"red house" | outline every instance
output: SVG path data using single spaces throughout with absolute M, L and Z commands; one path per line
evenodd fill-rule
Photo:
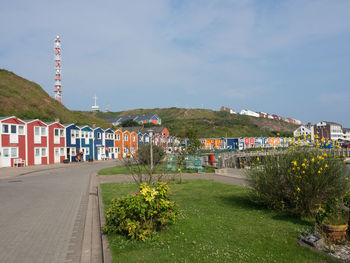
M 24 122 L 16 117 L 13 116 L 9 117 L 0 117 L 0 123 L 1 127 L 0 132 L 0 167 L 10 167 L 24 165 L 26 164 L 26 127 Z
M 66 157 L 65 152 L 66 154 L 66 144 L 65 127 L 61 125 L 58 121 L 54 122 L 47 123 L 48 129 L 48 149 L 49 163 L 51 164 L 58 163 L 62 163 Z
M 48 164 L 48 132 L 47 125 L 40 120 L 36 119 L 34 120 L 25 120 L 26 125 L 27 135 L 26 142 L 27 140 L 27 165 Z

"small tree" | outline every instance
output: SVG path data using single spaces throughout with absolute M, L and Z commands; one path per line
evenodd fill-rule
M 141 126 L 140 124 L 132 119 L 126 119 L 128 120 L 124 120 L 121 124 L 122 127 L 130 127 Z
M 131 173 L 136 183 L 140 184 L 145 181 L 149 183 L 152 182 L 154 178 L 153 173 L 151 166 L 150 148 L 150 144 L 146 144 L 148 145 L 143 145 L 138 149 L 136 158 L 124 158 L 124 164 Z M 157 166 L 160 167 L 161 162 L 165 155 L 164 151 L 162 147 L 156 145 L 152 145 L 153 161 L 153 166 Z M 163 174 L 157 175 L 157 181 L 161 180 Z
M 187 150 L 189 154 L 197 154 L 199 151 L 201 144 L 200 140 L 199 139 L 199 131 L 197 127 L 193 126 L 187 129 L 185 134 L 188 139 L 189 139 L 189 143 L 187 146 Z

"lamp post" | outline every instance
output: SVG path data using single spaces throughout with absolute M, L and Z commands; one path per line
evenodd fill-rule
M 153 144 L 153 138 L 152 140 L 153 135 L 153 131 L 151 130 L 149 131 L 150 141 L 150 158 L 151 174 L 152 176 L 153 170 L 153 146 L 152 148 Z

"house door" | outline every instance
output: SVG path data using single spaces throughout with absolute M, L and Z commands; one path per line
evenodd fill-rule
M 55 148 L 54 155 L 54 162 L 56 163 L 60 163 L 60 149 L 59 148 Z
M 40 148 L 35 148 L 34 152 L 35 151 L 34 163 L 35 165 L 40 164 L 41 164 L 41 157 Z
M 2 148 L 2 153 L 1 151 L 1 147 L 0 150 L 0 154 L 1 152 L 0 161 L 0 167 L 9 167 L 11 166 L 10 149 L 11 148 Z

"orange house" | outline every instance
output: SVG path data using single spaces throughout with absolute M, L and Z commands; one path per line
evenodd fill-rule
M 114 132 L 115 139 L 114 143 L 116 158 L 119 159 L 123 158 L 122 151 L 123 153 L 123 134 L 122 130 L 119 129 Z
M 130 132 L 128 131 L 124 131 L 122 134 L 122 145 L 123 143 L 122 149 L 123 147 L 122 154 L 122 158 L 123 158 L 127 157 L 131 155 L 131 147 Z
M 136 157 L 137 152 L 138 148 L 138 134 L 135 132 L 131 132 L 130 135 L 130 155 L 131 153 L 133 157 Z

